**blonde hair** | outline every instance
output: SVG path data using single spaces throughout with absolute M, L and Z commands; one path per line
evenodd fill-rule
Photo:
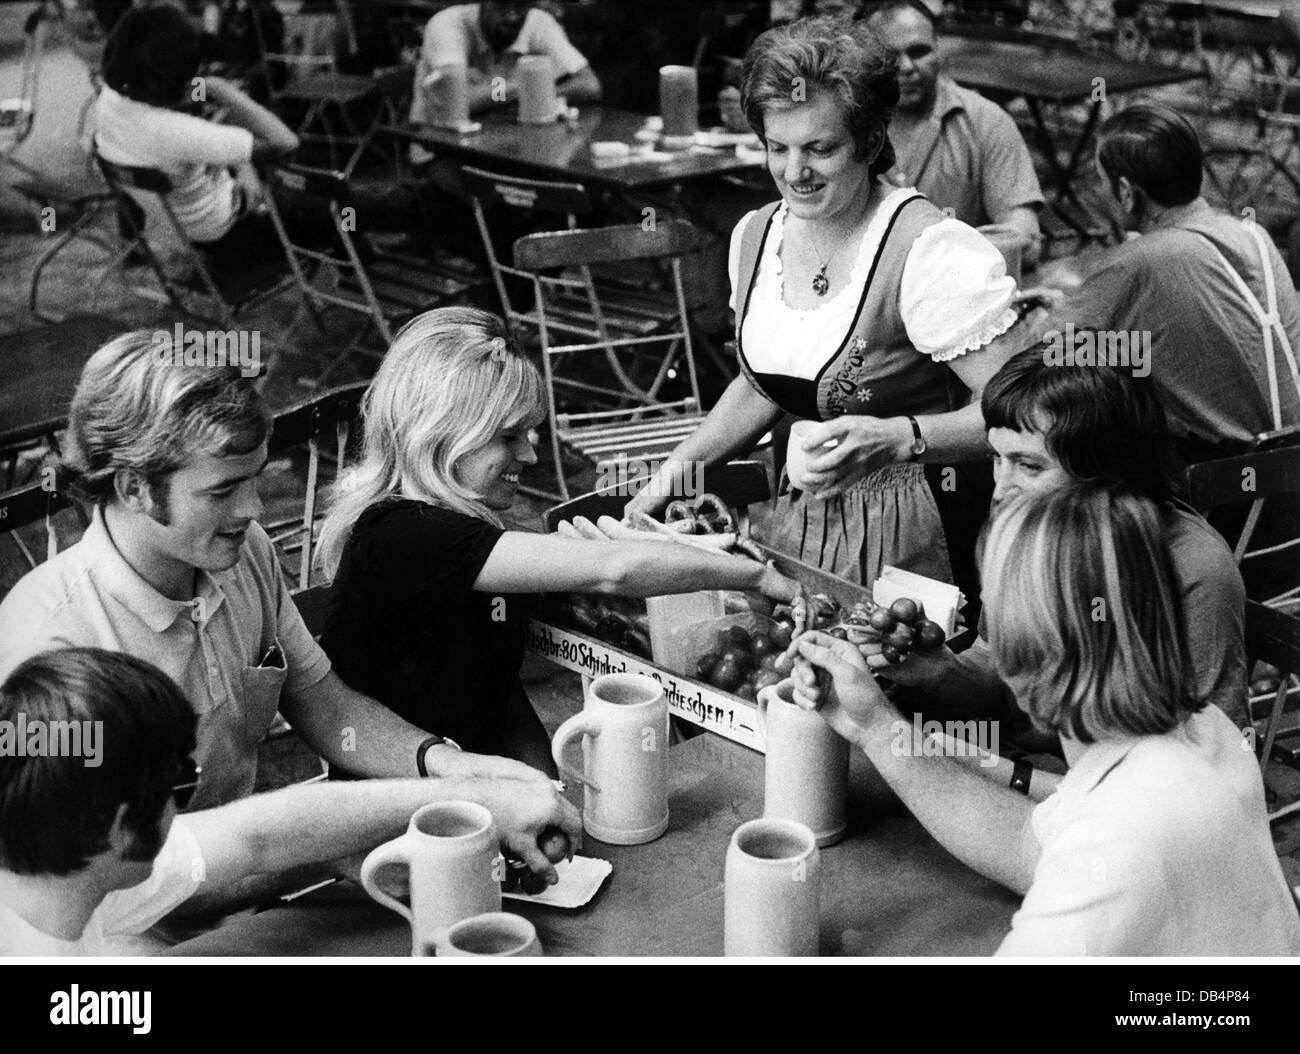
M 321 566 L 333 577 L 356 521 L 370 505 L 397 496 L 443 506 L 500 525 L 500 519 L 483 504 L 482 496 L 457 478 L 458 463 L 467 455 L 481 448 L 499 432 L 535 423 L 545 412 L 544 386 L 537 370 L 510 338 L 503 320 L 492 314 L 465 306 L 431 310 L 411 320 L 396 336 L 362 402 L 364 437 L 359 463 L 342 473 L 327 497 L 330 508 L 323 525 L 318 553 Z
M 1074 484 L 1047 494 L 1024 494 L 1000 510 L 990 530 L 981 565 L 990 644 L 1001 675 L 1014 683 L 1018 702 L 1039 728 L 1066 734 L 1083 743 L 1125 735 L 1159 734 L 1170 731 L 1205 703 L 1195 701 L 1180 598 L 1164 538 L 1159 509 L 1149 500 L 1096 485 Z
M 84 498 L 95 505 L 111 500 L 118 471 L 136 471 L 151 488 L 164 488 L 168 477 L 199 451 L 219 457 L 249 454 L 270 437 L 273 419 L 252 378 L 243 375 L 236 365 L 186 364 L 183 356 L 171 354 L 170 331 L 135 330 L 108 341 L 87 360 L 71 402 L 63 466 L 69 481 Z

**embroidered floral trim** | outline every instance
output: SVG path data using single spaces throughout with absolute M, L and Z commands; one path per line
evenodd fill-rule
M 950 361 L 968 352 L 982 348 L 1010 329 L 1017 319 L 1015 310 L 1007 306 L 996 319 L 978 328 L 958 347 L 929 353 L 933 361 L 937 363 Z
M 867 341 L 861 336 L 856 336 L 849 344 L 838 369 L 829 382 L 826 398 L 827 415 L 832 416 L 843 414 L 863 414 L 868 412 L 868 405 L 872 397 L 872 392 L 863 375 L 867 373 L 866 358 Z

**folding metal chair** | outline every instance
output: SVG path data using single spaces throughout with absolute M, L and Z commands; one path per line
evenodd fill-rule
M 1270 760 L 1279 760 L 1293 767 L 1300 767 L 1300 727 L 1282 728 L 1285 714 L 1300 711 L 1300 620 L 1294 616 L 1249 600 L 1246 609 L 1245 643 L 1248 662 L 1252 668 L 1260 661 L 1275 667 L 1278 682 L 1276 688 L 1250 699 L 1251 717 L 1255 729 L 1261 770 L 1266 772 Z M 1270 822 L 1300 811 L 1300 800 L 1269 813 Z
M 1237 506 L 1249 501 L 1249 510 L 1239 534 L 1234 540 L 1234 556 L 1246 581 L 1248 594 L 1273 593 L 1259 599 L 1270 606 L 1287 606 L 1300 592 L 1299 574 L 1300 564 L 1295 558 L 1279 561 L 1277 556 L 1300 548 L 1300 523 L 1266 522 L 1271 534 L 1265 547 L 1250 549 L 1256 530 L 1260 526 L 1268 500 L 1300 497 L 1300 438 L 1296 428 L 1274 434 L 1280 442 L 1291 438 L 1291 444 L 1191 465 L 1186 470 L 1185 479 L 1189 503 L 1207 515 L 1226 506 Z M 1279 581 L 1278 574 L 1288 568 L 1294 573 Z M 1254 566 L 1266 567 L 1266 573 L 1254 573 Z M 1267 435 L 1261 443 L 1270 442 Z
M 371 239 L 360 242 L 356 234 L 356 200 L 347 174 L 290 163 L 270 169 L 267 178 L 272 187 L 317 203 L 330 218 L 338 245 L 324 248 L 299 244 L 291 235 L 272 193 L 267 195 L 275 228 L 286 254 L 305 309 L 322 335 L 328 332 L 320 311 L 329 304 L 363 316 L 362 327 L 312 384 L 319 385 L 354 353 L 381 359 L 397 330 L 407 319 L 472 287 L 478 277 L 470 262 L 449 257 L 435 266 L 425 259 L 382 248 Z M 371 331 L 377 342 L 363 343 L 365 332 Z
M 303 143 L 323 143 L 327 148 L 330 165 L 350 174 L 369 145 L 380 123 L 382 112 L 377 106 L 362 128 L 349 111 L 376 93 L 376 79 L 370 76 L 337 72 L 335 54 L 279 52 L 269 49 L 258 0 L 251 0 L 249 7 L 272 108 L 283 109 L 286 104 L 304 107 L 304 114 L 295 130 Z M 336 0 L 335 5 L 344 26 L 351 26 L 351 17 L 344 0 Z M 340 164 L 340 147 L 348 148 L 346 159 Z
M 59 550 L 59 539 L 54 520 L 59 511 L 70 507 L 76 509 L 83 529 L 87 523 L 83 511 L 68 500 L 58 489 L 45 488 L 41 483 L 34 483 L 0 494 L 0 534 L 8 537 L 31 570 L 43 561 L 18 532 L 27 527 L 43 524 L 45 533 L 45 546 L 44 559 L 52 559 Z
M 514 244 L 515 265 L 531 277 L 534 289 L 534 315 L 539 332 L 543 369 L 548 391 L 548 412 L 555 469 L 562 498 L 570 497 L 563 467 L 562 446 L 568 446 L 596 463 L 598 472 L 619 461 L 659 461 L 703 420 L 687 305 L 681 279 L 681 257 L 701 249 L 708 242 L 688 221 L 667 221 L 648 231 L 638 224 L 527 235 Z M 626 303 L 608 304 L 605 289 L 593 279 L 593 266 L 638 264 L 664 261 L 669 267 L 676 308 L 671 321 L 628 313 Z M 599 353 L 593 380 L 558 376 L 553 359 Z M 580 392 L 586 401 L 615 405 L 613 409 L 559 413 L 556 387 Z M 663 389 L 677 379 L 684 364 L 690 395 L 666 401 Z M 648 365 L 650 373 L 648 384 L 638 379 Z
M 146 290 L 135 290 L 142 295 L 170 303 L 181 315 L 229 329 L 236 328 L 236 318 L 240 313 L 285 289 L 294 279 L 287 273 L 269 283 L 248 280 L 263 277 L 256 273 L 234 276 L 222 286 L 210 270 L 199 248 L 190 241 L 168 200 L 173 189 L 170 178 L 163 172 L 150 168 L 115 164 L 96 155 L 96 161 L 126 220 L 128 243 L 122 254 L 138 250 L 158 278 L 163 290 L 163 297 L 156 297 Z M 183 251 L 190 273 L 182 278 L 170 274 L 147 233 L 145 212 L 136 194 L 156 200 L 162 214 Z M 195 293 L 210 302 L 197 307 L 194 302 Z
M 297 576 L 297 589 L 306 590 L 310 585 L 316 529 L 321 517 L 318 513 L 318 494 L 322 459 L 333 460 L 336 469 L 343 464 L 353 425 L 359 415 L 361 401 L 369 382 L 361 382 L 333 389 L 276 413 L 268 448 L 270 457 L 281 457 L 303 446 L 307 448 L 306 483 L 301 515 L 266 524 L 265 528 L 282 555 L 300 554 Z M 331 455 L 324 447 L 332 430 L 333 450 Z
M 460 171 L 471 198 L 483 248 L 506 320 L 513 327 L 536 328 L 539 320 L 531 298 L 515 298 L 510 292 L 510 279 L 526 282 L 531 290 L 532 275 L 500 259 L 490 219 L 502 215 L 510 216 L 517 228 L 531 232 L 554 229 L 558 226 L 574 230 L 580 221 L 594 216 L 594 205 L 582 184 L 525 179 L 466 166 Z

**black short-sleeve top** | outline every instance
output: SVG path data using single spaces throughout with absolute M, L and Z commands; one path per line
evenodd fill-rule
M 354 525 L 334 582 L 322 645 L 344 681 L 423 729 L 453 739 L 468 752 L 504 754 L 503 715 L 523 658 L 528 597 L 493 595 L 472 588 L 503 530 L 488 522 L 447 508 L 408 499 L 392 499 L 368 508 Z

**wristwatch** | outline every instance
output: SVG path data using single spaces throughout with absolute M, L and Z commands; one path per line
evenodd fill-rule
M 446 745 L 457 751 L 463 750 L 455 741 L 448 738 L 432 735 L 421 742 L 417 748 L 416 760 L 419 777 L 429 777 L 426 764 L 426 753 L 432 747 L 438 745 Z
M 1020 760 L 1014 763 L 1013 770 L 1009 785 L 1011 789 L 1023 795 L 1028 795 L 1033 771 L 1032 765 L 1028 761 Z
M 907 419 L 910 423 L 913 434 L 913 440 L 910 451 L 914 458 L 924 453 L 927 449 L 927 444 L 921 432 L 917 419 L 911 415 L 907 415 Z

